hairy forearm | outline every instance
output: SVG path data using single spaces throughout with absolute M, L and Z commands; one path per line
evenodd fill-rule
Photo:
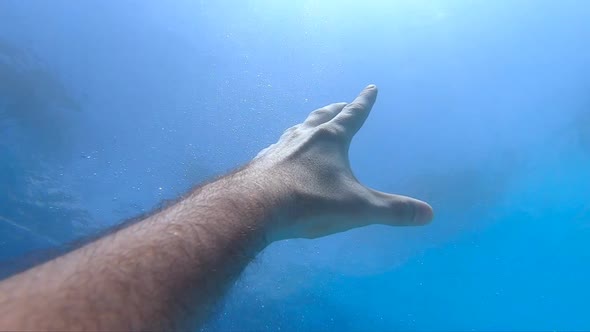
M 281 213 L 281 198 L 277 188 L 270 188 L 257 173 L 247 168 L 197 189 L 174 205 L 155 214 L 150 217 L 59 258 L 13 277 L 0 284 L 0 327 L 11 329 L 52 329 L 133 330 L 180 328 L 179 323 L 186 323 L 188 318 L 202 321 L 215 302 L 251 259 L 267 244 L 265 234 L 267 225 Z

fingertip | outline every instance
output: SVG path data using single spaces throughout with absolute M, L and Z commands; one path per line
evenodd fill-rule
M 433 220 L 434 216 L 434 212 L 431 206 L 424 202 L 420 201 L 416 203 L 415 207 L 414 220 L 413 220 L 415 224 L 421 225 L 425 225 L 429 223 Z
M 361 98 L 366 98 L 371 101 L 371 106 L 373 102 L 374 103 L 378 93 L 378 89 L 376 85 L 372 84 L 371 84 L 367 86 L 361 92 L 359 96 Z

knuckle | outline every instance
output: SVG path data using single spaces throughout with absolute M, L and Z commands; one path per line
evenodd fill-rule
M 298 131 L 299 127 L 299 125 L 295 125 L 287 129 L 283 132 L 282 137 L 286 137 L 294 134 Z
M 343 129 L 340 125 L 336 124 L 332 124 L 328 125 L 323 125 L 318 127 L 315 132 L 315 136 L 321 139 L 332 139 L 341 137 L 343 133 Z
M 314 119 L 315 120 L 322 118 L 328 115 L 328 110 L 324 108 L 323 108 L 315 110 L 311 113 L 310 117 Z
M 322 118 L 329 116 L 331 112 L 330 111 L 328 108 L 324 107 L 322 108 L 320 108 L 312 112 L 312 113 L 315 117 Z
M 359 112 L 363 111 L 365 107 L 360 103 L 356 102 L 352 102 L 346 106 L 349 111 L 352 112 Z
M 320 108 L 322 109 L 319 109 L 313 112 L 317 115 L 320 116 L 322 116 L 327 115 L 328 111 L 328 110 L 324 108 Z

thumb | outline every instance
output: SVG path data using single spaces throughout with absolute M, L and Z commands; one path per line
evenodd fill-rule
M 432 207 L 428 204 L 422 201 L 410 197 L 385 193 L 375 190 L 369 189 L 372 193 L 370 201 L 373 216 L 378 219 L 377 223 L 395 226 L 418 226 L 427 224 L 433 219 L 434 215 Z

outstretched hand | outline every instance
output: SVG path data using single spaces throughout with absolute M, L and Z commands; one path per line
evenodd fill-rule
M 350 167 L 348 152 L 352 138 L 362 126 L 367 118 L 377 97 L 377 86 L 371 85 L 365 88 L 352 103 L 335 103 L 313 111 L 304 122 L 287 129 L 276 143 L 261 151 L 250 165 L 267 179 L 280 187 L 275 194 L 283 197 L 287 203 L 286 214 L 277 219 L 270 228 L 268 238 L 273 241 L 289 238 L 316 238 L 372 224 L 382 224 L 396 226 L 424 225 L 433 219 L 433 210 L 427 203 L 408 197 L 380 192 L 362 185 L 355 177 Z

